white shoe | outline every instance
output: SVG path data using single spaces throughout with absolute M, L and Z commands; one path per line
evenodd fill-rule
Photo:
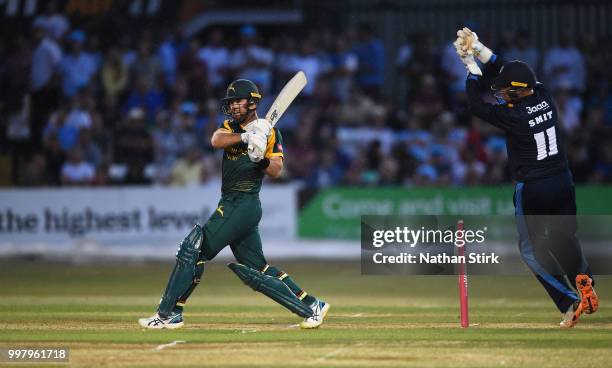
M 583 311 L 582 305 L 579 300 L 570 306 L 564 315 L 563 319 L 560 323 L 560 328 L 570 328 L 574 327 Z
M 184 323 L 183 322 L 182 314 L 178 313 L 173 313 L 169 316 L 165 318 L 160 317 L 158 313 L 148 318 L 142 318 L 138 320 L 139 325 L 145 328 L 152 329 L 176 329 L 182 327 Z
M 330 308 L 330 304 L 320 300 L 316 300 L 311 307 L 313 311 L 313 316 L 306 319 L 300 323 L 300 328 L 305 329 L 309 329 L 318 328 L 322 323 L 328 312 Z

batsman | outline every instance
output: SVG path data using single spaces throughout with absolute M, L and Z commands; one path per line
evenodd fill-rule
M 467 28 L 457 31 L 456 51 L 468 70 L 466 89 L 471 110 L 474 115 L 504 131 L 507 141 L 507 153 L 512 176 L 516 183 L 514 195 L 515 213 L 521 256 L 545 289 L 563 317 L 559 327 L 572 328 L 583 313 L 589 314 L 598 311 L 598 298 L 595 292 L 593 276 L 576 234 L 577 229 L 575 189 L 572 176 L 565 153 L 564 132 L 560 126 L 556 104 L 550 92 L 537 80 L 534 71 L 525 63 L 517 60 L 505 62 L 479 41 L 476 33 Z M 491 88 L 499 103 L 491 104 L 481 98 L 481 88 L 491 76 L 494 80 Z M 482 71 L 476 62 L 475 57 L 483 64 Z
M 268 264 L 262 250 L 262 244 L 258 228 L 262 213 L 259 193 L 264 175 L 279 177 L 283 168 L 282 133 L 267 120 L 258 118 L 256 109 L 261 97 L 256 85 L 249 80 L 239 79 L 230 84 L 222 101 L 222 111 L 231 118 L 224 121 L 212 136 L 211 143 L 214 149 L 223 149 L 221 198 L 216 209 L 204 226 L 196 224 L 193 229 L 180 243 L 174 267 L 156 313 L 152 317 L 139 319 L 139 325 L 151 329 L 175 329 L 183 326 L 183 309 L 189 297 L 200 282 L 207 262 L 211 260 L 224 248 L 229 245 L 237 261 L 227 265 L 246 285 L 263 294 L 304 319 L 300 324 L 301 328 L 310 329 L 320 327 L 331 305 L 305 292 L 289 275 L 278 268 Z

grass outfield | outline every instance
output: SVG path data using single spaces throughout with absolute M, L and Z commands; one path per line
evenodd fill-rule
M 264 297 L 251 291 L 220 263 L 208 265 L 203 281 L 188 304 L 185 315 L 186 327 L 172 331 L 153 331 L 140 329 L 135 320 L 153 312 L 170 270 L 170 264 L 153 264 L 133 266 L 72 265 L 1 262 L 0 267 L 0 347 L 36 347 L 67 346 L 71 348 L 71 366 L 201 366 L 286 367 L 290 366 L 359 367 L 413 366 L 424 367 L 510 367 L 611 366 L 612 342 L 612 277 L 599 277 L 600 310 L 596 314 L 584 316 L 574 330 L 560 330 L 557 326 L 561 317 L 533 277 L 470 277 L 470 322 L 475 325 L 466 330 L 459 327 L 457 286 L 455 277 L 437 276 L 421 277 L 377 276 L 360 276 L 358 263 L 279 263 L 307 290 L 331 303 L 332 308 L 324 325 L 318 330 L 302 331 L 295 327 L 299 319 Z M 178 340 L 185 341 L 159 350 L 158 346 Z

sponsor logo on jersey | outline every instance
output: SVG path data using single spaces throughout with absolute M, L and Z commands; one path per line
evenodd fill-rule
M 543 101 L 538 104 L 534 106 L 527 106 L 526 109 L 528 114 L 531 114 L 538 111 L 547 109 L 549 108 L 549 104 L 545 101 Z

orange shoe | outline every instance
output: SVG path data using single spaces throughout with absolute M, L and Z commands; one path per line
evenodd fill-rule
M 598 297 L 594 290 L 592 286 L 592 279 L 588 275 L 584 274 L 579 274 L 576 278 L 576 285 L 581 294 L 581 305 L 582 309 L 585 313 L 590 314 L 596 312 L 598 308 Z
M 580 316 L 583 312 L 582 304 L 579 300 L 570 305 L 570 306 L 564 315 L 563 319 L 560 323 L 560 328 L 572 328 L 577 322 Z

